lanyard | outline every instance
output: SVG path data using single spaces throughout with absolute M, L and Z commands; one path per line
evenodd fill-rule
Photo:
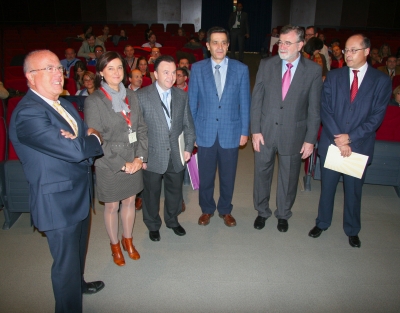
M 130 118 L 131 112 L 130 112 L 126 114 L 122 111 L 121 110 L 121 114 L 124 118 L 126 122 L 129 127 L 130 130 L 131 128 L 131 123 Z M 112 98 L 111 97 L 103 87 L 100 87 L 100 89 L 111 102 L 112 100 Z M 125 97 L 125 101 L 128 107 L 129 110 L 130 108 L 127 97 Z

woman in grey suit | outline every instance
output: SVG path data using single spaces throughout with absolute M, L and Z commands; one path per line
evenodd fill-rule
M 132 243 L 132 233 L 135 217 L 135 195 L 143 189 L 142 164 L 147 161 L 147 150 L 148 146 L 147 135 L 147 127 L 144 121 L 135 92 L 125 88 L 122 82 L 124 78 L 124 60 L 117 52 L 111 51 L 103 54 L 96 65 L 96 77 L 95 82 L 97 90 L 85 100 L 85 119 L 86 123 L 100 132 L 104 140 L 103 147 L 104 155 L 95 161 L 96 171 L 96 186 L 98 200 L 105 203 L 104 218 L 107 232 L 110 238 L 110 243 L 114 262 L 120 266 L 126 265 L 121 249 L 118 237 L 118 213 L 120 200 L 121 204 L 120 212 L 123 227 L 122 244 L 124 250 L 128 252 L 130 258 L 136 260 L 141 258 Z

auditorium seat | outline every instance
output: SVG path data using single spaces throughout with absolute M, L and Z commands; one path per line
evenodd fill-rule
M 23 66 L 5 66 L 4 71 L 4 80 L 6 81 L 10 79 L 21 78 L 25 78 L 25 76 L 23 70 Z
M 4 82 L 4 86 L 7 88 L 11 88 L 19 92 L 25 93 L 28 91 L 28 87 L 26 78 L 15 78 L 13 79 L 9 79 Z

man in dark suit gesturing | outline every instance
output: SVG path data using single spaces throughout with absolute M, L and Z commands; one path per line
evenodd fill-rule
M 239 145 L 243 146 L 247 143 L 249 131 L 250 97 L 249 77 L 248 66 L 226 57 L 229 45 L 228 33 L 224 28 L 218 27 L 208 29 L 207 38 L 207 47 L 211 54 L 211 58 L 192 64 L 189 88 L 189 102 L 196 129 L 200 181 L 199 196 L 199 203 L 203 213 L 197 222 L 201 225 L 208 225 L 216 209 L 228 227 L 235 226 L 236 222 L 231 213 L 233 207 L 232 201 L 238 157 Z M 220 185 L 220 196 L 217 205 L 214 199 L 214 184 L 217 167 L 218 166 Z
M 276 153 L 278 153 L 279 160 L 278 183 L 276 202 L 277 208 L 274 213 L 278 221 L 278 230 L 285 233 L 288 229 L 288 220 L 292 214 L 291 209 L 296 197 L 301 160 L 309 157 L 316 141 L 320 122 L 320 99 L 322 84 L 322 71 L 319 65 L 303 57 L 299 52 L 304 44 L 304 32 L 300 27 L 288 25 L 282 28 L 279 42 L 279 55 L 268 59 L 263 59 L 260 64 L 253 93 L 251 109 L 251 126 L 253 145 L 255 152 L 254 205 L 259 214 L 254 223 L 255 229 L 261 229 L 265 226 L 265 222 L 272 214 L 269 203 Z
M 368 65 L 367 60 L 370 50 L 370 40 L 362 35 L 358 34 L 350 37 L 347 41 L 344 51 L 347 66 L 328 73 L 327 77 L 324 83 L 321 104 L 321 118 L 323 126 L 318 151 L 321 158 L 321 192 L 316 222 L 316 226 L 308 233 L 310 237 L 316 238 L 331 225 L 335 194 L 341 173 L 324 168 L 328 147 L 332 144 L 338 147 L 343 157 L 349 157 L 353 151 L 368 156 L 368 164 L 371 163 L 374 149 L 375 133 L 384 117 L 391 94 L 391 80 L 388 76 Z M 349 244 L 353 247 L 361 247 L 361 242 L 358 236 L 361 227 L 360 215 L 362 188 L 365 176 L 365 170 L 361 179 L 343 174 L 344 192 L 345 192 L 343 225 L 344 231 L 349 239 Z
M 160 235 L 159 231 L 161 224 L 161 219 L 159 215 L 159 209 L 162 179 L 164 179 L 164 193 L 165 197 L 164 208 L 164 220 L 167 227 L 172 228 L 176 235 L 181 236 L 187 234 L 178 221 L 178 216 L 182 210 L 182 190 L 185 167 L 182 163 L 178 141 L 179 136 L 183 131 L 184 139 L 184 162 L 190 159 L 196 137 L 191 113 L 189 107 L 187 93 L 173 86 L 176 79 L 176 67 L 174 59 L 170 56 L 164 55 L 155 60 L 154 73 L 157 80 L 154 84 L 136 91 L 138 96 L 144 119 L 148 127 L 148 146 L 149 151 L 147 163 L 143 163 L 143 173 L 144 189 L 142 194 L 144 203 L 143 208 L 143 219 L 149 230 L 149 236 L 152 241 L 160 241 Z
M 243 62 L 244 54 L 245 38 L 249 38 L 249 28 L 248 17 L 247 13 L 242 11 L 244 6 L 240 3 L 237 3 L 237 8 L 236 12 L 232 12 L 228 21 L 230 33 L 231 41 L 230 39 L 231 45 L 231 49 L 230 58 L 235 59 L 236 48 L 238 45 L 239 51 L 239 61 Z
M 30 187 L 30 210 L 34 225 L 41 231 L 45 232 L 53 259 L 52 276 L 53 289 L 56 302 L 55 312 L 82 312 L 82 293 L 94 293 L 104 288 L 104 283 L 99 281 L 87 284 L 83 279 L 84 265 L 88 238 L 92 158 L 102 154 L 100 134 L 95 130 L 86 126 L 70 102 L 58 98 L 63 90 L 63 68 L 57 56 L 48 50 L 32 51 L 25 59 L 24 70 L 30 89 L 12 114 L 10 125 L 10 138 L 23 165 L 24 172 Z

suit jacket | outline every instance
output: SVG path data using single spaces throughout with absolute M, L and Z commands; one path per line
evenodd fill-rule
M 241 13 L 240 28 L 239 30 L 242 35 L 249 34 L 250 34 L 249 30 L 248 15 L 247 13 L 242 11 Z M 233 26 L 234 25 L 236 20 L 237 13 L 236 11 L 231 13 L 228 23 L 229 27 L 229 30 L 232 30 Z
M 78 52 L 78 57 L 83 57 L 87 59 L 90 59 L 89 55 L 90 51 L 89 45 L 88 44 L 86 40 L 84 40 Z M 104 47 L 104 42 L 96 38 L 95 42 L 95 46 L 97 45 L 101 45 L 103 48 L 104 52 L 106 52 L 105 45 Z
M 171 95 L 172 121 L 171 128 L 169 129 L 156 85 L 153 84 L 136 91 L 143 114 L 144 119 L 148 127 L 148 134 L 149 152 L 147 166 L 147 170 L 153 172 L 160 174 L 164 174 L 167 170 L 170 157 L 171 156 L 175 172 L 181 172 L 184 168 L 181 162 L 178 139 L 181 133 L 184 132 L 185 151 L 191 153 L 196 139 L 193 122 L 188 103 L 188 97 L 187 93 L 175 87 L 171 87 Z
M 250 88 L 248 67 L 239 61 L 229 59 L 224 89 L 220 101 L 218 97 L 211 61 L 211 58 L 192 64 L 191 73 L 189 84 L 189 101 L 192 114 L 195 124 L 197 138 L 196 142 L 199 146 L 206 147 L 211 147 L 215 142 L 217 134 L 221 147 L 225 149 L 239 147 L 241 135 L 248 136 L 249 132 L 250 102 Z
M 271 58 L 261 60 L 253 92 L 251 108 L 251 133 L 262 133 L 264 140 L 266 146 L 271 147 L 276 144 L 280 154 L 285 155 L 292 155 L 299 153 L 304 142 L 314 144 L 316 141 L 320 124 L 320 101 L 322 85 L 321 66 L 301 56 L 295 73 L 284 101 L 282 101 L 282 60 L 278 55 Z
M 387 75 L 389 75 L 389 73 L 387 67 L 388 66 L 381 66 L 377 68 L 377 69 Z M 396 66 L 395 68 L 395 72 L 394 76 L 396 75 L 400 75 L 400 66 Z
M 348 67 L 344 67 L 328 73 L 327 77 L 324 83 L 321 102 L 321 118 L 323 126 L 318 151 L 320 155 L 325 156 L 328 148 L 330 144 L 334 144 L 334 135 L 339 134 L 349 134 L 352 143 L 350 145 L 352 151 L 369 156 L 369 164 L 372 160 L 376 130 L 383 120 L 391 94 L 391 81 L 388 76 L 368 65 L 366 73 L 353 103 L 350 102 L 350 79 Z
M 147 150 L 148 146 L 147 135 L 147 126 L 144 121 L 142 113 L 138 103 L 137 94 L 133 91 L 127 88 L 126 93 L 131 112 L 130 119 L 133 132 L 136 132 L 137 141 L 132 144 L 129 144 L 128 126 L 124 118 L 121 113 L 116 113 L 112 108 L 112 103 L 101 90 L 97 90 L 86 98 L 84 108 L 85 116 L 85 120 L 88 126 L 93 128 L 99 131 L 103 138 L 103 148 L 104 156 L 95 160 L 95 166 L 109 169 L 115 173 L 119 172 L 126 162 L 132 162 L 135 157 L 143 157 L 145 162 L 147 159 Z
M 29 206 L 34 225 L 41 231 L 45 231 L 62 228 L 78 223 L 88 216 L 90 204 L 91 169 L 92 157 L 102 154 L 102 148 L 96 136 L 87 136 L 87 127 L 71 103 L 61 98 L 60 103 L 77 122 L 79 135 L 73 140 L 64 138 L 60 133 L 60 128 L 73 133 L 72 129 L 66 120 L 42 99 L 30 89 L 13 112 L 11 119 L 9 136 L 22 163 L 25 175 L 28 181 L 30 190 Z

